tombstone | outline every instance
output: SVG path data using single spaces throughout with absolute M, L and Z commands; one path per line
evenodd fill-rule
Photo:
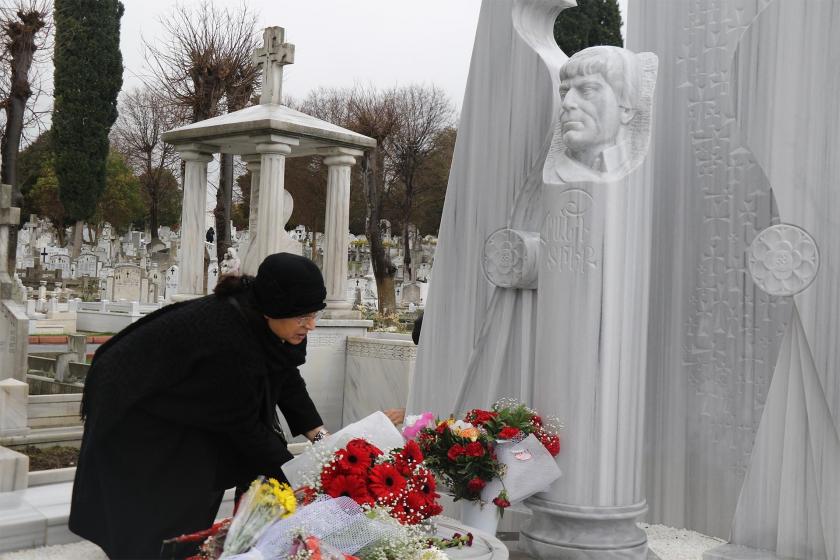
M 178 265 L 173 265 L 165 270 L 165 289 L 164 298 L 170 299 L 172 295 L 178 294 L 179 276 L 179 269 Z
M 135 265 L 125 264 L 114 267 L 113 282 L 113 288 L 109 298 L 112 301 L 122 301 L 137 302 L 141 301 L 142 291 L 142 279 L 143 281 L 142 269 Z
M 21 381 L 25 380 L 28 339 L 28 319 L 24 308 L 12 299 L 15 284 L 14 271 L 8 271 L 9 229 L 18 225 L 20 220 L 20 209 L 12 206 L 12 187 L 8 185 L 0 185 L 0 378 L 14 378 Z M 24 418 L 26 404 L 24 398 Z
M 99 261 L 93 253 L 82 253 L 76 260 L 76 278 L 83 276 L 96 276 L 97 268 Z
M 54 254 L 48 257 L 48 261 L 47 266 L 48 270 L 60 270 L 62 278 L 71 278 L 70 258 L 69 255 L 61 254 Z
M 409 282 L 402 285 L 402 298 L 401 296 L 402 305 L 416 305 L 421 303 L 421 287 L 415 282 Z
M 165 286 L 165 275 L 158 269 L 156 264 L 153 263 L 150 271 L 148 275 L 148 291 L 146 299 L 148 303 L 157 303 L 159 299 L 164 296 Z
M 217 261 L 211 261 L 207 268 L 207 272 L 206 293 L 208 294 L 212 293 L 218 281 L 220 274 L 220 267 Z

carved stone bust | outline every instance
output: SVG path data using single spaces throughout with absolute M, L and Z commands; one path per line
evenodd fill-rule
M 618 180 L 636 168 L 643 160 L 649 142 L 651 106 L 657 68 L 657 57 L 651 53 L 636 54 L 623 48 L 607 46 L 598 46 L 582 50 L 572 56 L 560 70 L 560 84 L 561 106 L 552 144 L 544 171 L 544 178 L 547 183 L 602 182 Z

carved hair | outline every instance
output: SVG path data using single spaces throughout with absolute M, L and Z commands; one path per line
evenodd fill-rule
M 574 77 L 592 74 L 600 74 L 613 90 L 621 107 L 639 109 L 640 74 L 635 54 L 625 49 L 611 46 L 596 46 L 579 51 L 572 56 L 560 70 L 561 92 L 566 89 L 568 80 Z

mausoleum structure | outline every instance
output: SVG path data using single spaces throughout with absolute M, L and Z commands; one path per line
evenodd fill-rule
M 284 28 L 272 27 L 264 31 L 264 46 L 254 53 L 254 62 L 263 67 L 263 89 L 258 105 L 172 130 L 162 135 L 165 141 L 175 145 L 186 165 L 181 228 L 182 248 L 179 296 L 184 297 L 203 295 L 205 214 L 206 208 L 207 165 L 215 153 L 240 155 L 252 173 L 252 196 L 250 206 L 250 224 L 251 238 L 248 250 L 242 261 L 242 272 L 253 275 L 264 256 L 295 246 L 284 227 L 291 213 L 292 198 L 284 188 L 285 159 L 289 157 L 322 156 L 328 171 L 323 272 L 328 292 L 328 313 L 333 317 L 345 316 L 352 313 L 346 298 L 350 182 L 351 168 L 364 151 L 376 147 L 376 140 L 281 105 L 283 67 L 294 62 L 294 45 L 284 42 Z

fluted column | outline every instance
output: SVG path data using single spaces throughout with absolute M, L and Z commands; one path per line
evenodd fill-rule
M 191 150 L 182 150 L 179 155 L 185 163 L 185 168 L 181 225 L 181 234 L 179 295 L 186 298 L 203 296 L 205 267 L 204 266 L 206 213 L 207 165 L 214 157 L 209 153 Z
M 256 226 L 256 239 L 252 241 L 256 248 L 256 262 L 260 263 L 266 256 L 283 250 L 284 245 L 282 236 L 286 235 L 283 221 L 285 197 L 284 188 L 285 156 L 291 152 L 291 148 L 288 144 L 277 143 L 257 144 L 257 151 L 261 156 L 259 176 L 259 202 L 260 208 Z
M 351 166 L 355 164 L 355 158 L 349 155 L 334 155 L 323 158 L 324 164 L 328 166 L 328 178 L 326 204 L 324 258 L 323 270 L 327 291 L 327 309 L 346 310 L 352 308 L 352 304 L 346 300 L 348 265 L 347 260 L 349 246 L 348 241 L 349 222 Z
M 246 162 L 246 168 L 251 174 L 250 193 L 249 216 L 249 229 L 251 242 L 254 241 L 257 231 L 258 226 L 260 185 L 261 169 L 261 154 L 249 154 L 242 156 L 243 161 Z

